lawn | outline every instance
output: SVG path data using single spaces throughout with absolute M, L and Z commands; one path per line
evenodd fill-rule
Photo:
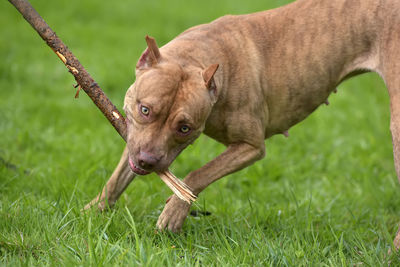
M 394 171 L 389 124 L 389 98 L 383 81 L 375 74 L 363 75 L 343 83 L 329 99 L 330 105 L 321 107 L 303 122 L 290 130 L 290 137 L 275 136 L 266 141 L 267 157 L 252 166 L 218 181 L 203 192 L 192 209 L 211 212 L 210 216 L 188 217 L 181 234 L 155 231 L 155 224 L 170 191 L 156 175 L 150 175 L 135 179 L 112 211 L 101 213 L 94 210 L 82 215 L 79 210 L 99 192 L 116 165 L 124 146 L 124 142 L 82 91 L 79 99 L 74 99 L 73 78 L 54 54 L 8 2 L 0 1 L 0 264 L 8 266 L 69 266 L 73 265 L 114 266 L 120 265 L 161 266 L 359 266 L 387 265 L 389 259 L 394 267 L 399 263 L 399 255 L 386 256 L 400 221 L 400 188 Z M 261 0 L 250 1 L 228 0 L 181 1 L 177 0 L 117 1 L 36 0 L 31 2 L 78 58 L 115 104 L 121 109 L 125 92 L 134 79 L 134 66 L 145 46 L 144 36 L 148 34 L 155 37 L 161 46 L 190 26 L 208 22 L 225 14 L 249 13 L 283 5 L 291 1 Z M 223 151 L 223 146 L 202 135 L 198 140 L 177 158 L 171 168 L 179 178 L 201 166 Z

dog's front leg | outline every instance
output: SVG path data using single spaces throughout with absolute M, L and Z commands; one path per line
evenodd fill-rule
M 254 162 L 264 157 L 265 153 L 265 149 L 264 142 L 257 147 L 244 143 L 242 143 L 229 145 L 223 153 L 216 158 L 199 169 L 190 173 L 184 180 L 187 185 L 192 188 L 194 193 L 197 195 L 210 184 L 222 177 L 248 166 Z M 179 231 L 182 227 L 184 221 L 188 214 L 190 207 L 191 206 L 174 195 L 169 200 L 166 205 L 158 220 L 157 225 L 158 229 L 168 229 L 173 232 Z
M 118 199 L 122 193 L 128 186 L 135 176 L 131 170 L 128 161 L 128 150 L 126 146 L 118 164 L 116 168 L 107 183 L 97 197 L 95 198 L 84 207 L 84 210 L 86 210 L 97 204 L 98 208 L 102 211 L 108 207 L 112 207 Z

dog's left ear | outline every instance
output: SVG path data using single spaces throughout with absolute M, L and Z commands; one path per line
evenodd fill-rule
M 136 66 L 136 69 L 142 69 L 146 68 L 151 67 L 160 62 L 161 56 L 159 49 L 154 38 L 147 35 L 145 38 L 147 44 L 147 48 L 146 49 L 141 56 Z
M 205 85 L 214 96 L 216 96 L 216 87 L 214 79 L 214 75 L 218 69 L 219 65 L 220 64 L 214 64 L 212 65 L 211 65 L 204 70 L 203 70 L 202 74 L 205 84 Z

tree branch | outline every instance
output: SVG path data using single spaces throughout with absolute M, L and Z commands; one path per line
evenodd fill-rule
M 47 44 L 56 54 L 66 66 L 77 82 L 92 100 L 94 104 L 98 107 L 124 140 L 126 141 L 126 124 L 123 116 L 104 93 L 99 86 L 81 64 L 68 48 L 58 37 L 55 33 L 31 5 L 27 0 L 9 0 L 30 24 Z

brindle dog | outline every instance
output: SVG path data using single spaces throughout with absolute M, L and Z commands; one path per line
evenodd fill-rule
M 98 203 L 99 209 L 104 209 L 107 203 L 112 206 L 136 174 L 144 175 L 150 172 L 166 170 L 179 153 L 203 132 L 226 146 L 226 151 L 199 169 L 188 174 L 184 181 L 197 194 L 217 179 L 239 170 L 263 158 L 265 153 L 264 139 L 276 134 L 286 133 L 289 128 L 304 119 L 326 100 L 331 93 L 342 81 L 354 75 L 370 71 L 377 72 L 385 81 L 389 92 L 391 104 L 391 129 L 393 140 L 395 166 L 399 177 L 400 170 L 400 0 L 299 0 L 291 4 L 273 10 L 238 16 L 224 16 L 208 24 L 199 25 L 184 32 L 159 50 L 153 38 L 147 37 L 148 46 L 136 65 L 136 82 L 127 90 L 124 109 L 127 115 L 128 131 L 127 146 L 117 167 L 101 194 L 86 207 Z M 160 216 L 157 225 L 159 229 L 180 230 L 191 206 L 173 195 Z M 400 233 L 395 240 L 395 247 L 400 247 Z

